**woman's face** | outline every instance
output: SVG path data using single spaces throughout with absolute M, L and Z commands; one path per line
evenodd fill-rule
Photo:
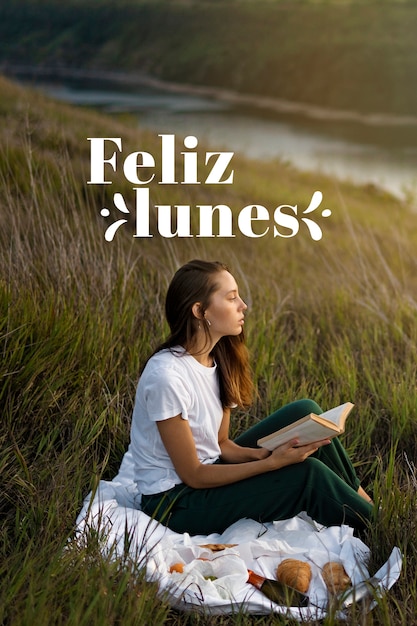
M 218 283 L 218 289 L 211 296 L 210 303 L 205 312 L 204 316 L 209 324 L 209 329 L 211 337 L 216 341 L 223 336 L 232 335 L 237 335 L 241 333 L 244 325 L 244 313 L 247 307 L 244 301 L 240 298 L 236 281 L 228 271 L 225 270 L 220 272 L 216 275 L 216 283 Z

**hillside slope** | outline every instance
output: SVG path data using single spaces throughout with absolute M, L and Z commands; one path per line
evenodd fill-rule
M 279 406 L 297 398 L 312 397 L 325 409 L 352 398 L 357 407 L 344 439 L 364 485 L 371 485 L 380 508 L 378 522 L 368 531 L 372 557 L 369 571 L 376 571 L 395 545 L 405 554 L 403 576 L 388 597 L 368 616 L 360 615 L 361 624 L 388 626 L 412 625 L 416 612 L 415 452 L 417 443 L 416 419 L 417 273 L 416 269 L 417 219 L 408 207 L 371 187 L 358 188 L 317 175 L 301 174 L 280 162 L 260 163 L 234 158 L 235 178 L 233 185 L 161 184 L 161 138 L 123 121 L 55 103 L 0 77 L 0 400 L 2 409 L 0 426 L 2 495 L 1 501 L 0 622 L 14 626 L 104 624 L 236 624 L 236 616 L 185 615 L 171 609 L 142 578 L 139 564 L 103 556 L 103 533 L 91 533 L 87 543 L 70 551 L 68 541 L 85 495 L 103 479 L 113 478 L 127 445 L 136 383 L 146 358 L 166 332 L 163 314 L 166 285 L 178 265 L 194 257 L 224 260 L 231 268 L 249 307 L 244 325 L 258 392 L 249 411 L 234 411 L 231 427 L 232 438 Z M 294 238 L 265 236 L 253 240 L 236 230 L 236 237 L 169 237 L 134 238 L 135 220 L 124 223 L 110 243 L 103 236 L 109 220 L 121 218 L 113 203 L 115 192 L 123 194 L 131 211 L 133 192 L 120 167 L 109 185 L 88 185 L 90 169 L 89 138 L 121 137 L 125 152 L 146 151 L 155 156 L 155 169 L 141 169 L 144 178 L 154 171 L 156 179 L 149 184 L 154 229 L 157 204 L 188 204 L 195 216 L 197 204 L 225 203 L 232 208 L 234 223 L 243 206 L 258 203 L 272 213 L 279 204 L 296 204 L 304 211 L 316 189 L 321 191 L 332 216 L 310 214 L 323 228 L 323 240 L 313 241 L 304 222 Z M 265 619 L 241 614 L 241 626 L 265 625 Z M 177 141 L 177 177 L 182 177 L 181 142 Z M 329 625 L 358 623 L 356 611 L 348 622 L 330 618 Z M 204 161 L 204 147 L 200 145 L 199 162 Z M 103 206 L 111 209 L 111 216 L 102 215 Z
M 94 68 L 148 73 L 163 79 L 177 82 L 226 88 L 243 93 L 264 95 L 339 109 L 414 115 L 417 110 L 417 87 L 414 79 L 417 74 L 417 7 L 415 3 L 369 2 L 333 3 L 283 2 L 225 2 L 165 0 L 126 0 L 117 3 L 107 0 L 80 2 L 76 0 L 61 3 L 56 0 L 15 0 L 0 7 L 0 63 Z

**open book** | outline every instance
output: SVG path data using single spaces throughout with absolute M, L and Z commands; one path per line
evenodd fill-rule
M 346 418 L 354 406 L 352 403 L 348 402 L 333 408 L 319 415 L 311 413 L 289 425 L 273 433 L 258 440 L 258 445 L 272 451 L 277 447 L 295 438 L 299 439 L 298 446 L 303 445 L 324 439 L 329 439 L 339 435 L 344 432 Z

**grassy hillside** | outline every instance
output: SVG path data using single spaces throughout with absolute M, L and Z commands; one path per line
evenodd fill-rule
M 167 80 L 226 88 L 245 93 L 258 94 L 340 109 L 351 109 L 363 112 L 383 112 L 414 115 L 417 109 L 417 90 L 414 79 L 417 72 L 417 7 L 414 2 L 305 2 L 273 1 L 247 2 L 243 0 L 220 2 L 205 0 L 124 0 L 120 3 L 109 0 L 70 1 L 63 3 L 52 0 L 15 0 L 0 7 L 0 62 L 105 69 L 148 73 Z
M 99 215 L 102 207 L 110 205 L 115 188 L 128 198 L 132 187 L 119 172 L 111 187 L 89 186 L 89 137 L 122 137 L 127 152 L 140 149 L 158 155 L 159 138 L 123 122 L 53 103 L 1 79 L 0 126 L 0 228 L 1 446 L 2 515 L 0 565 L 0 622 L 6 624 L 78 625 L 83 624 L 230 624 L 235 619 L 182 616 L 154 597 L 156 591 L 123 564 L 100 559 L 94 546 L 62 553 L 84 497 L 100 478 L 114 476 L 129 439 L 129 425 L 137 376 L 147 354 L 165 331 L 162 308 L 165 286 L 178 265 L 193 257 L 217 258 L 229 263 L 250 306 L 246 329 L 259 394 L 250 411 L 235 416 L 233 433 L 287 401 L 309 395 L 326 408 L 350 398 L 357 407 L 344 439 L 365 485 L 381 505 L 381 520 L 368 536 L 375 570 L 397 544 L 406 554 L 404 573 L 390 595 L 367 617 L 354 613 L 349 624 L 412 624 L 417 610 L 415 493 L 416 405 L 417 276 L 416 267 L 417 220 L 410 208 L 371 188 L 354 188 L 317 175 L 303 175 L 278 162 L 259 164 L 235 158 L 235 185 L 227 187 L 151 185 L 152 203 L 227 203 L 236 214 L 245 204 L 259 203 L 271 209 L 283 203 L 306 207 L 314 190 L 320 189 L 333 216 L 322 221 L 324 239 L 314 243 L 305 229 L 292 239 L 264 237 L 256 241 L 238 234 L 234 239 L 133 238 L 131 224 L 123 226 L 110 244 L 103 239 L 107 220 Z M 273 619 L 240 616 L 238 624 L 272 624 Z

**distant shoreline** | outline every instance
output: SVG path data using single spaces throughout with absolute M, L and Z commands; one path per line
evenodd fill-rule
M 389 126 L 394 127 L 417 126 L 417 116 L 411 115 L 398 115 L 383 113 L 361 113 L 357 111 L 333 109 L 320 106 L 253 94 L 247 94 L 221 88 L 172 82 L 162 80 L 144 73 L 107 70 L 86 69 L 63 67 L 56 67 L 21 65 L 14 65 L 3 63 L 0 67 L 0 72 L 10 77 L 28 74 L 34 77 L 51 76 L 55 77 L 88 78 L 99 80 L 117 82 L 128 85 L 145 85 L 168 91 L 208 97 L 234 105 L 244 105 L 279 113 L 302 115 L 312 119 L 328 121 L 343 121 L 358 123 L 368 126 Z

